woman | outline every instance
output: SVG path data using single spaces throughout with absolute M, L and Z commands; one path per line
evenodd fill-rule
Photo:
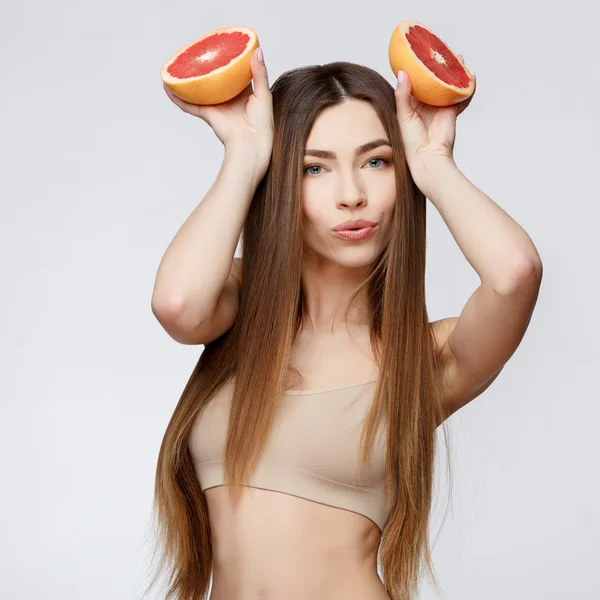
M 167 93 L 177 106 L 209 123 L 225 147 L 224 163 L 213 186 L 176 235 L 159 266 L 151 307 L 159 322 L 176 341 L 205 347 L 174 412 L 161 445 L 156 475 L 155 506 L 162 556 L 160 568 L 170 571 L 169 599 L 205 598 L 212 578 L 211 600 L 373 600 L 413 598 L 423 565 L 435 581 L 428 545 L 428 531 L 437 426 L 492 384 L 524 335 L 538 295 L 543 268 L 533 243 L 517 223 L 467 180 L 453 161 L 456 116 L 470 103 L 442 108 L 424 106 L 412 97 L 409 78 L 395 89 L 380 75 L 366 67 L 342 62 L 285 72 L 269 89 L 267 72 L 257 53 L 252 58 L 254 86 L 223 106 L 195 107 Z M 436 206 L 481 282 L 459 316 L 429 323 L 425 300 L 426 197 Z M 360 218 L 373 223 L 359 234 L 339 234 L 337 226 Z M 233 257 L 242 232 L 242 259 Z M 384 580 L 377 573 L 379 558 Z

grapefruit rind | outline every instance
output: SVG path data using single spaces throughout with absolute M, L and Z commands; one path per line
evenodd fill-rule
M 421 60 L 415 53 L 406 38 L 409 29 L 414 26 L 421 27 L 443 42 L 451 53 L 455 54 L 445 42 L 432 30 L 420 22 L 413 20 L 402 20 L 394 30 L 391 37 L 388 50 L 390 65 L 395 75 L 401 70 L 405 71 L 409 75 L 412 85 L 412 95 L 419 100 L 427 104 L 435 106 L 449 106 L 463 101 L 472 95 L 475 85 L 473 75 L 465 65 L 459 65 L 468 76 L 470 80 L 469 87 L 463 88 L 450 84 L 437 77 Z
M 172 55 L 162 68 L 160 73 L 161 79 L 174 94 L 185 101 L 199 105 L 211 105 L 223 103 L 235 97 L 245 89 L 252 79 L 252 73 L 250 64 L 252 55 L 255 49 L 259 47 L 258 36 L 253 28 L 242 26 L 231 26 L 213 30 L 188 44 Z M 224 65 L 205 74 L 194 77 L 180 78 L 171 75 L 168 70 L 181 54 L 204 39 L 222 33 L 232 33 L 241 32 L 249 35 L 249 40 L 243 52 Z

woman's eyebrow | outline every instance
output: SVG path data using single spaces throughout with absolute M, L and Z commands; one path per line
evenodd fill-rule
M 373 149 L 384 145 L 391 146 L 390 142 L 382 137 L 359 146 L 355 150 L 355 156 L 365 153 Z M 309 149 L 305 149 L 305 156 L 312 156 L 327 159 L 336 159 L 337 157 L 336 153 L 327 150 Z

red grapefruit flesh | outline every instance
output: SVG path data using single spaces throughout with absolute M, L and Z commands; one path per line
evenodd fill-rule
M 473 94 L 475 86 L 474 76 L 460 61 L 455 53 L 430 29 L 417 21 L 402 20 L 392 34 L 388 50 L 390 65 L 395 75 L 401 70 L 405 71 L 410 78 L 413 90 L 412 95 L 419 100 L 427 104 L 437 106 L 449 106 L 463 101 Z
M 199 105 L 211 105 L 223 103 L 235 97 L 245 89 L 252 79 L 252 74 L 250 62 L 253 52 L 259 45 L 258 35 L 251 27 L 233 26 L 214 30 L 182 48 L 171 57 L 161 69 L 161 79 L 176 96 L 188 102 Z

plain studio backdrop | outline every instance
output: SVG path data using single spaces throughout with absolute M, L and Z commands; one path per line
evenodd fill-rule
M 600 416 L 599 240 L 598 176 L 600 127 L 596 105 L 600 89 L 595 59 L 599 5 L 593 0 L 575 2 L 510 0 L 500 5 L 477 2 L 353 2 L 300 3 L 235 1 L 227 6 L 204 2 L 3 2 L 0 35 L 2 52 L 1 139 L 2 148 L 1 293 L 0 580 L 0 598 L 18 600 L 135 600 L 147 582 L 148 534 L 156 461 L 164 430 L 203 347 L 179 345 L 166 334 L 151 313 L 150 300 L 159 261 L 176 232 L 213 183 L 224 155 L 222 145 L 206 123 L 180 111 L 166 96 L 159 75 L 162 65 L 176 50 L 215 28 L 243 24 L 257 30 L 272 83 L 284 71 L 298 66 L 346 60 L 370 66 L 396 85 L 387 57 L 389 37 L 399 21 L 407 18 L 424 22 L 461 55 L 479 80 L 475 99 L 458 120 L 455 160 L 465 175 L 521 224 L 537 245 L 545 269 L 538 304 L 522 344 L 491 388 L 450 419 L 455 477 L 449 514 L 442 525 L 447 487 L 439 488 L 432 525 L 433 557 L 446 599 L 477 600 L 593 598 L 599 588 L 600 494 L 597 433 Z M 428 201 L 427 295 L 430 320 L 458 315 L 479 282 L 434 206 Z M 437 598 L 425 581 L 420 589 L 424 600 Z

